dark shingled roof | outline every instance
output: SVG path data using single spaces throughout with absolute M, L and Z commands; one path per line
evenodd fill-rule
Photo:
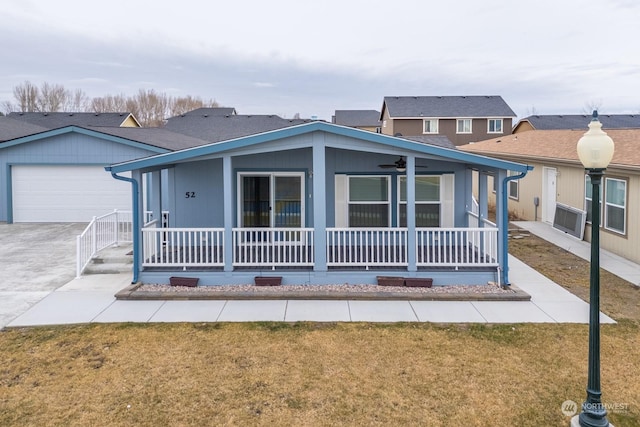
M 67 126 L 120 126 L 131 114 L 127 112 L 105 113 L 89 113 L 67 112 L 11 112 L 8 117 L 16 120 L 20 120 L 50 129 L 59 128 Z
M 200 108 L 178 115 L 181 116 L 193 116 L 191 115 L 200 116 L 219 116 L 236 115 L 237 113 L 234 107 L 204 107 Z
M 14 139 L 50 130 L 47 128 L 7 117 L 0 117 L 0 142 L 8 141 Z
M 390 117 L 395 118 L 434 117 L 458 118 L 517 117 L 513 111 L 500 96 L 388 96 L 384 98 L 382 111 L 387 110 Z
M 458 149 L 446 136 L 442 135 L 421 135 L 419 136 L 403 136 L 399 138 L 401 138 L 425 144 L 433 145 L 438 146 L 443 148 L 454 149 Z
M 586 130 L 590 121 L 592 116 L 584 114 L 582 115 L 534 115 L 521 119 L 517 126 L 522 122 L 527 121 L 532 125 L 535 130 L 568 130 L 575 129 Z M 640 114 L 630 115 L 621 114 L 611 115 L 598 114 L 598 118 L 602 124 L 604 129 L 625 129 L 640 128 Z
M 188 114 L 186 115 L 173 117 L 167 120 L 164 128 L 170 131 L 187 135 L 211 142 L 217 142 L 251 135 L 284 128 L 310 122 L 312 120 L 302 119 L 284 119 L 276 115 L 240 115 L 218 116 Z
M 377 127 L 381 125 L 380 116 L 380 112 L 376 110 L 335 110 L 335 114 L 333 118 L 333 123 L 340 125 L 352 127 Z
M 209 144 L 211 142 L 185 135 L 173 132 L 163 128 L 145 128 L 123 127 L 85 127 L 83 128 L 145 144 L 173 151 Z

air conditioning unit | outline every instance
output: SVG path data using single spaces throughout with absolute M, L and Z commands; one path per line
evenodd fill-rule
M 586 212 L 582 210 L 558 203 L 557 202 L 553 223 L 553 227 L 559 230 L 569 234 L 581 240 L 583 240 L 584 231 L 586 219 Z

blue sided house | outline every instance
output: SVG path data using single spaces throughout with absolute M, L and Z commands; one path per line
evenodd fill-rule
M 508 285 L 507 228 L 507 189 L 509 181 L 522 178 L 532 167 L 447 148 L 317 121 L 113 164 L 105 168 L 116 180 L 129 182 L 133 196 L 134 283 L 168 283 L 171 276 L 198 278 L 201 285 L 249 284 L 258 276 L 279 276 L 284 284 L 374 284 L 379 276 L 400 276 L 410 278 L 432 278 L 435 285 L 460 284 L 484 284 L 493 280 Z M 496 180 L 497 223 L 488 222 L 488 175 Z M 144 218 L 161 218 L 162 209 L 169 210 L 169 223 Z M 474 173 L 478 184 L 478 203 L 473 195 Z

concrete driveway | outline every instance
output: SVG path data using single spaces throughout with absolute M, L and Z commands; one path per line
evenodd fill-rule
M 82 232 L 88 224 L 68 223 L 56 223 L 50 224 L 34 223 L 12 224 L 0 223 L 0 329 L 13 319 L 50 293 L 71 280 L 75 277 L 76 236 Z

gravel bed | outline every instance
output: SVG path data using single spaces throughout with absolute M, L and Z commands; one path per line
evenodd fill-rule
M 199 286 L 195 287 L 175 286 L 156 284 L 143 284 L 137 288 L 135 292 L 198 293 L 247 293 L 262 294 L 292 292 L 296 291 L 309 293 L 318 292 L 328 293 L 332 292 L 341 293 L 384 293 L 431 294 L 512 294 L 516 292 L 511 289 L 504 289 L 492 283 L 487 285 L 458 285 L 434 286 L 430 288 L 422 287 L 402 287 L 371 285 L 336 284 L 328 285 L 288 285 L 270 286 L 236 285 Z

